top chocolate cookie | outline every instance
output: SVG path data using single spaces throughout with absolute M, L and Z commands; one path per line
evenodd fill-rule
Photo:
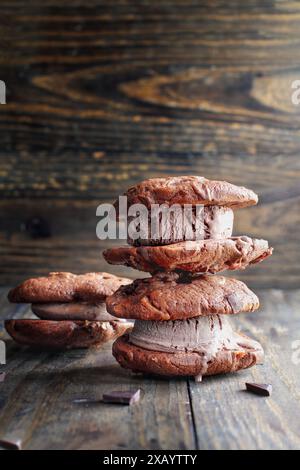
M 93 303 L 102 302 L 122 285 L 130 284 L 132 281 L 126 278 L 121 278 L 105 272 L 93 273 L 88 273 L 80 275 L 64 272 L 52 272 L 47 275 L 49 276 L 28 279 L 12 290 L 8 294 L 8 301 L 16 303 L 36 303 L 59 302 L 85 301 Z
M 174 204 L 186 204 L 197 205 L 195 204 L 226 206 L 235 209 L 255 205 L 258 201 L 258 197 L 252 190 L 223 181 L 214 181 L 198 176 L 175 176 L 177 177 L 155 178 L 146 180 L 134 186 L 130 187 L 124 195 L 128 197 L 128 206 L 138 203 L 143 204 L 150 208 L 152 204 L 166 204 L 170 206 Z M 118 200 L 114 205 L 118 210 Z

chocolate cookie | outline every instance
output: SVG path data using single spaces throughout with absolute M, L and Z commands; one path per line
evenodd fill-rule
M 182 205 L 187 204 L 217 205 L 235 208 L 240 208 L 257 204 L 259 198 L 252 190 L 223 181 L 214 181 L 198 176 L 177 176 L 175 177 L 157 178 L 149 179 L 129 188 L 126 193 L 128 206 L 135 204 L 143 204 L 150 208 L 152 204 L 166 204 L 170 206 L 174 204 L 178 204 Z M 115 205 L 118 210 L 118 200 Z
M 117 277 L 111 274 L 105 273 L 88 273 L 80 275 L 64 272 L 52 272 L 48 276 L 29 279 L 10 291 L 8 295 L 9 302 L 36 303 L 85 301 L 92 303 L 96 303 L 105 300 L 106 296 L 110 295 L 120 286 L 132 282 L 129 279 Z
M 150 278 L 136 280 L 130 285 L 121 287 L 112 295 L 107 298 L 107 310 L 116 317 L 149 320 L 175 320 L 215 314 L 235 314 L 239 312 L 255 311 L 259 306 L 259 301 L 256 295 L 241 281 L 220 276 L 203 275 L 183 277 L 176 273 L 158 274 Z
M 204 272 L 215 273 L 226 270 L 230 270 L 245 269 L 248 265 L 258 263 L 272 254 L 272 248 L 269 248 L 267 240 L 253 239 L 243 236 L 226 239 L 213 239 L 194 241 L 182 242 L 164 246 L 120 247 L 113 248 L 106 250 L 103 254 L 107 262 L 111 264 L 122 264 L 143 271 L 154 273 L 158 271 L 186 271 L 194 273 L 199 272 Z
M 114 321 L 108 322 L 70 321 L 57 321 L 45 320 L 23 319 L 5 320 L 5 326 L 6 330 L 15 341 L 20 344 L 41 349 L 56 349 L 60 350 L 64 349 L 100 347 L 107 342 L 114 339 L 123 334 L 130 328 L 132 328 L 132 324 Z
M 233 372 L 250 367 L 263 361 L 264 353 L 260 344 L 244 335 L 240 334 L 240 340 L 239 349 L 229 350 L 225 348 L 217 353 L 214 358 L 207 362 L 205 357 L 196 352 L 183 352 L 171 353 L 167 352 L 151 351 L 134 345 L 129 342 L 129 336 L 126 334 L 116 340 L 113 345 L 113 355 L 122 367 L 129 369 L 133 371 L 165 376 L 198 376 L 213 375 Z

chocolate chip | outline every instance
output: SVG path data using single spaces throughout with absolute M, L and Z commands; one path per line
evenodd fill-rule
M 0 439 L 0 447 L 4 448 L 2 449 L 13 450 L 21 450 L 22 446 L 22 443 L 20 439 Z
M 6 373 L 4 372 L 0 372 L 0 383 L 3 382 L 4 382 L 6 375 Z
M 249 383 L 245 383 L 247 391 L 249 391 L 255 394 L 262 396 L 270 396 L 272 393 L 272 385 L 270 384 L 263 384 Z
M 103 402 L 108 403 L 124 404 L 128 405 L 132 405 L 138 402 L 140 398 L 140 389 L 136 389 L 138 390 L 130 391 L 113 391 L 103 394 Z

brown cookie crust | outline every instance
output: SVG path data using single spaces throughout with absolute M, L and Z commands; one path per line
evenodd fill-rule
M 6 330 L 11 337 L 18 343 L 24 345 L 34 347 L 41 349 L 56 349 L 60 350 L 80 348 L 100 347 L 107 342 L 114 339 L 123 334 L 130 328 L 132 328 L 132 324 L 114 321 L 108 322 L 70 321 L 34 320 L 36 319 L 18 319 L 14 320 L 5 320 L 5 326 Z
M 258 200 L 258 196 L 251 190 L 244 187 L 234 185 L 225 181 L 213 181 L 200 176 L 178 176 L 172 177 L 147 179 L 129 188 L 124 194 L 128 199 L 128 206 L 138 203 L 143 204 L 150 208 L 152 204 L 165 204 L 169 205 L 178 204 L 182 205 L 187 204 L 218 205 L 230 207 L 234 209 L 245 207 L 257 204 Z M 115 206 L 118 210 L 118 201 L 116 201 Z
M 122 367 L 133 371 L 165 376 L 187 376 L 212 375 L 233 372 L 250 367 L 263 361 L 264 353 L 260 344 L 256 341 L 249 338 L 245 335 L 240 334 L 241 339 L 240 350 L 220 350 L 213 359 L 208 362 L 206 370 L 203 370 L 203 358 L 200 354 L 193 352 L 168 353 L 164 352 L 150 351 L 131 344 L 127 334 L 118 338 L 113 345 L 113 355 Z
M 154 273 L 160 271 L 185 271 L 195 273 L 215 273 L 227 270 L 245 269 L 249 265 L 257 263 L 271 255 L 273 250 L 269 246 L 267 241 L 243 236 L 224 239 L 211 239 L 195 241 L 181 242 L 170 245 L 160 246 L 151 246 L 131 247 L 127 246 L 112 248 L 104 251 L 103 255 L 107 262 L 111 264 L 120 264 L 132 267 L 139 270 Z
M 66 272 L 52 272 L 47 275 L 49 276 L 28 279 L 12 290 L 8 294 L 8 301 L 18 303 L 36 303 L 59 302 L 87 301 L 93 303 L 101 302 L 109 295 L 110 295 L 122 285 L 128 284 L 133 281 L 125 278 L 121 278 L 105 272 L 89 273 L 78 275 Z
M 215 314 L 235 314 L 241 312 L 248 312 L 256 310 L 259 306 L 259 299 L 244 283 L 238 280 L 219 276 L 203 275 L 183 277 L 176 273 L 158 274 L 150 278 L 136 280 L 130 285 L 121 287 L 111 296 L 106 299 L 107 308 L 108 312 L 117 317 L 134 319 L 163 321 L 168 320 L 181 320 L 194 317 Z

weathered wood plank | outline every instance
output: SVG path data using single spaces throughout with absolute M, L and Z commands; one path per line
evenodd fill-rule
M 65 5 L 58 0 L 28 2 L 17 0 L 1 4 L 1 79 L 7 83 L 7 105 L 0 107 L 1 150 L 0 155 L 0 203 L 1 217 L 0 240 L 1 264 L 0 283 L 13 284 L 28 276 L 51 270 L 110 270 L 97 255 L 98 245 L 94 238 L 95 206 L 104 200 L 112 200 L 131 184 L 148 177 L 175 174 L 202 174 L 210 178 L 225 179 L 251 187 L 260 194 L 262 204 L 258 209 L 239 211 L 235 231 L 269 239 L 276 249 L 274 257 L 264 267 L 247 271 L 242 276 L 253 285 L 296 287 L 299 279 L 299 196 L 300 108 L 291 103 L 291 82 L 299 77 L 299 37 L 300 9 L 297 2 L 272 2 L 261 0 L 223 2 L 219 0 L 196 2 L 192 0 L 114 1 L 87 0 Z M 42 214 L 52 226 L 53 234 L 50 239 L 32 241 L 28 235 L 20 232 L 20 224 L 29 217 Z
M 51 245 L 42 241 L 39 255 L 39 242 L 32 244 L 18 232 L 19 211 L 15 207 L 16 198 L 95 200 L 112 199 L 130 184 L 146 177 L 177 173 L 196 173 L 251 186 L 260 193 L 265 204 L 258 212 L 240 212 L 237 231 L 267 237 L 269 232 L 277 254 L 269 263 L 270 272 L 254 269 L 245 274 L 245 278 L 262 285 L 279 286 L 279 267 L 285 270 L 283 279 L 286 286 L 295 287 L 299 274 L 297 226 L 299 210 L 299 109 L 291 104 L 291 81 L 298 78 L 298 57 L 299 6 L 293 2 L 252 1 L 243 6 L 238 2 L 172 2 L 114 2 L 114 6 L 104 2 L 91 1 L 62 7 L 60 1 L 48 0 L 43 3 L 11 2 L 2 6 L 4 48 L 1 52 L 1 78 L 8 83 L 8 105 L 0 107 L 0 129 L 2 136 L 0 187 L 1 198 L 11 200 L 6 207 L 15 225 L 13 229 L 5 216 L 2 220 L 1 247 L 5 255 L 1 277 L 3 283 L 15 282 L 30 274 L 39 274 L 50 269 L 76 270 L 79 263 L 86 270 L 104 268 L 101 261 L 97 266 L 91 230 L 76 223 L 64 232 L 65 224 L 59 226 L 61 240 L 53 237 Z M 83 247 L 71 248 L 70 234 L 80 231 L 77 236 L 86 241 L 85 256 L 79 257 L 76 252 Z M 59 246 L 71 256 L 62 264 Z M 29 199 L 32 213 L 40 209 Z M 74 212 L 74 222 L 82 215 L 79 210 Z M 92 204 L 86 208 L 92 220 Z
M 71 351 L 63 353 L 34 352 L 16 345 L 2 333 L 0 337 L 7 339 L 7 350 L 6 381 L 0 385 L 0 438 L 9 435 L 21 439 L 25 449 L 185 449 L 193 449 L 195 445 L 186 379 L 170 381 L 139 378 L 120 368 L 111 354 L 111 344 L 101 351 Z M 142 388 L 142 398 L 139 404 L 130 407 L 105 404 L 74 404 L 73 399 L 80 398 L 101 399 L 104 393 L 113 390 L 126 390 Z M 29 315 L 27 306 L 15 307 L 7 304 L 3 294 L 1 301 L 1 317 Z
M 189 394 L 184 380 L 162 380 L 146 378 L 134 378 L 116 364 L 110 354 L 110 346 L 100 353 L 71 351 L 64 354 L 52 353 L 34 353 L 8 342 L 7 377 L 5 383 L 0 385 L 1 397 L 0 435 L 11 434 L 22 438 L 25 448 L 39 449 L 48 448 L 117 449 L 136 448 L 163 449 L 172 448 L 190 449 L 197 445 L 200 449 L 295 449 L 300 447 L 300 387 L 299 364 L 293 363 L 293 341 L 299 340 L 300 322 L 299 310 L 300 300 L 300 291 L 284 291 L 272 289 L 258 292 L 262 303 L 261 312 L 251 314 L 242 314 L 232 320 L 243 331 L 261 341 L 267 351 L 265 364 L 237 374 L 207 378 L 200 384 L 189 381 Z M 143 388 L 143 397 L 141 403 L 135 407 L 129 408 L 112 405 L 81 405 L 72 403 L 72 399 L 80 397 L 100 398 L 104 392 L 117 387 L 123 389 Z M 273 383 L 273 394 L 268 399 L 243 392 L 245 381 Z M 12 314 L 14 310 L 2 297 L 0 304 L 2 318 Z M 28 314 L 28 309 L 20 305 L 14 315 L 21 316 Z M 193 435 L 192 420 L 196 426 L 196 443 Z M 192 401 L 191 410 L 189 404 L 189 395 Z
M 227 377 L 206 378 L 200 386 L 190 382 L 190 388 L 193 414 L 196 426 L 198 446 L 203 449 L 300 449 L 300 378 L 299 369 L 300 365 L 293 362 L 292 355 L 294 351 L 292 347 L 293 341 L 299 340 L 300 322 L 299 309 L 300 291 L 267 290 L 258 292 L 261 299 L 262 307 L 260 312 L 246 315 L 242 314 L 233 319 L 241 330 L 260 341 L 264 346 L 266 354 L 265 364 Z M 246 382 L 269 383 L 273 384 L 273 395 L 268 398 L 259 397 L 243 391 Z

